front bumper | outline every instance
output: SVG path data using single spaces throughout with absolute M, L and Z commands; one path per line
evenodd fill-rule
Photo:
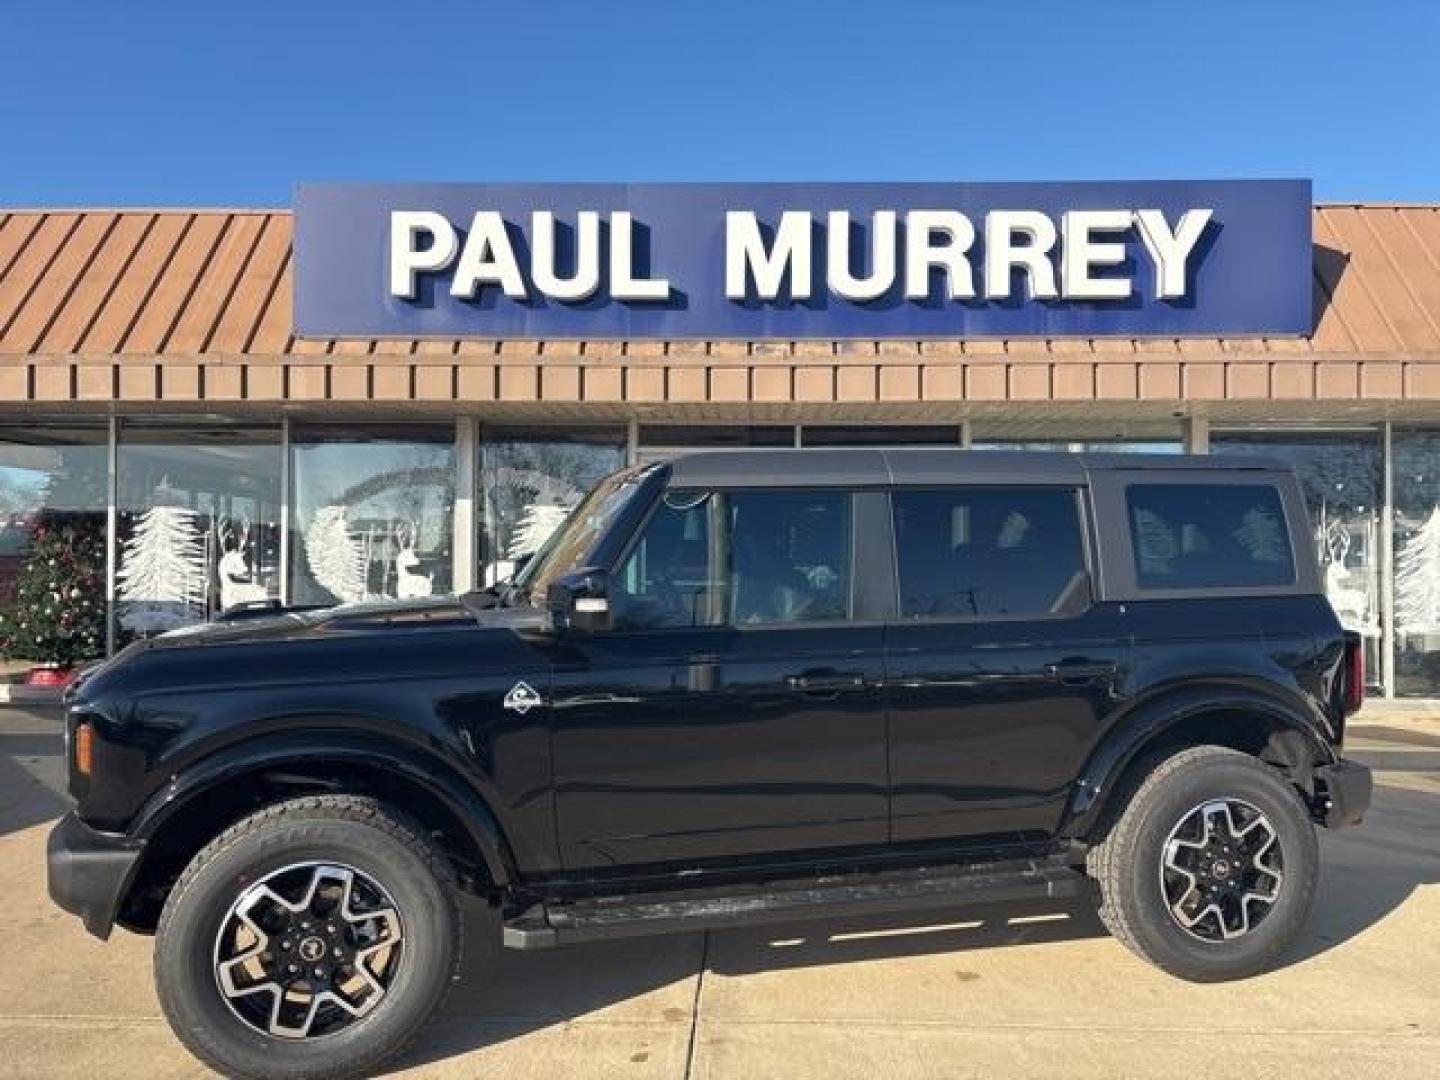
M 1338 828 L 1360 824 L 1370 805 L 1373 785 L 1372 772 L 1367 766 L 1348 759 L 1340 759 L 1333 765 L 1320 767 L 1314 771 L 1317 784 L 1316 799 L 1318 816 L 1322 824 L 1330 828 Z
M 86 825 L 72 812 L 63 817 L 50 833 L 47 848 L 48 893 L 57 906 L 80 917 L 87 931 L 102 939 L 108 938 L 125 892 L 143 851 L 143 842 L 131 840 L 121 835 L 97 831 Z

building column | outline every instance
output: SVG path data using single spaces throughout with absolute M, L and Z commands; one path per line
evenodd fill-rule
M 291 500 L 293 465 L 293 456 L 291 450 L 291 418 L 287 415 L 281 419 L 281 465 L 279 523 L 280 532 L 279 555 L 279 593 L 282 606 L 289 604 L 291 599 L 290 562 L 291 528 L 292 521 Z
M 1210 450 L 1210 425 L 1207 417 L 1191 416 L 1186 419 L 1184 426 L 1184 436 L 1185 452 L 1192 454 L 1208 454 Z
M 105 625 L 105 653 L 107 657 L 114 654 L 116 642 L 116 598 L 118 559 L 118 439 L 119 419 L 112 414 L 108 420 L 107 443 L 106 508 L 105 540 L 106 546 Z
M 1394 584 L 1393 527 L 1395 519 L 1393 501 L 1392 424 L 1387 419 L 1382 426 L 1382 502 L 1379 535 L 1381 629 L 1380 651 L 1381 669 L 1380 674 L 1384 697 L 1388 699 L 1395 697 L 1394 629 Z
M 477 563 L 476 542 L 478 533 L 476 516 L 479 445 L 479 422 L 474 416 L 459 416 L 456 422 L 456 486 L 452 524 L 452 589 L 457 594 L 468 592 L 475 588 Z

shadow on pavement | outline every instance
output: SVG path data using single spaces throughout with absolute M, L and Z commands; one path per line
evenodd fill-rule
M 631 940 L 530 953 L 510 952 L 501 948 L 498 916 L 477 906 L 466 914 L 467 944 L 460 977 L 439 1017 L 396 1065 L 414 1068 L 477 1050 L 597 1012 L 696 975 L 701 968 L 729 975 L 1081 939 L 1105 935 L 1092 907 L 1051 906 L 970 907 L 901 916 L 816 921 L 713 932 L 732 939 L 723 950 L 707 945 L 702 934 Z M 688 1008 L 666 1008 L 656 1019 L 678 1022 L 691 1018 Z
M 58 817 L 69 808 L 69 799 L 57 788 L 60 781 L 60 760 L 63 750 L 63 742 L 57 728 L 54 732 L 32 731 L 11 732 L 0 726 L 0 837 Z
M 682 948 L 672 939 L 646 939 L 528 954 L 501 950 L 497 917 L 483 909 L 467 919 L 467 956 L 442 1020 L 430 1026 L 400 1064 L 414 1066 L 431 1063 L 575 1019 L 695 975 L 701 966 L 728 975 L 1011 946 L 1061 942 L 1104 936 L 1105 931 L 1090 904 L 968 907 L 922 915 L 799 923 L 726 931 L 741 948 L 705 949 L 698 934 L 688 935 Z M 1322 833 L 1322 874 L 1316 902 L 1299 942 L 1276 965 L 1281 968 L 1310 960 L 1362 934 L 1401 906 L 1419 886 L 1440 883 L 1440 756 L 1435 735 L 1386 728 L 1371 735 L 1387 745 L 1351 753 L 1377 770 L 1374 803 L 1365 823 L 1357 829 Z M 484 1016 L 476 1015 L 476 1004 L 485 998 Z
M 470 904 L 466 919 L 466 954 L 459 980 L 441 1012 L 400 1064 L 421 1066 L 604 1011 L 621 1014 L 629 1001 L 695 977 L 702 968 L 729 975 L 1077 940 L 1103 936 L 1105 931 L 1088 903 L 958 908 L 931 913 L 797 923 L 728 931 L 709 939 L 697 933 L 674 937 L 633 940 L 533 953 L 504 951 L 495 912 Z M 1400 907 L 1420 885 L 1440 883 L 1440 737 L 1428 732 L 1372 726 L 1354 728 L 1351 736 L 1368 744 L 1350 752 L 1376 770 L 1375 802 L 1364 826 L 1322 835 L 1322 874 L 1317 902 L 1299 942 L 1278 966 L 1304 963 L 1361 935 Z M 0 712 L 0 837 L 49 821 L 66 811 L 58 716 Z M 690 1020 L 693 998 L 683 989 L 662 999 L 655 1011 L 642 1004 L 645 1019 L 681 1023 Z

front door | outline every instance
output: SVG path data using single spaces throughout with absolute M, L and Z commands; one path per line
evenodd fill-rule
M 567 869 L 701 863 L 714 858 L 764 857 L 882 843 L 888 834 L 885 723 L 882 705 L 883 627 L 854 619 L 852 495 L 841 490 L 796 491 L 668 492 L 612 576 L 614 631 L 566 637 L 557 650 L 553 703 L 557 821 L 561 859 Z
M 1075 776 L 1108 722 L 1127 655 L 1123 613 L 1117 606 L 1091 604 L 1079 492 L 1069 488 L 998 485 L 898 491 L 892 496 L 900 611 L 889 633 L 887 681 L 890 708 L 893 833 L 896 842 L 949 839 L 1002 841 L 1053 832 L 1061 816 Z

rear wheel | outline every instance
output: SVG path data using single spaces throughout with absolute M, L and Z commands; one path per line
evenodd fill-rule
M 1176 976 L 1194 981 L 1218 981 L 1245 977 L 1263 970 L 1296 939 L 1312 904 L 1318 877 L 1318 846 L 1313 825 L 1297 792 L 1281 773 L 1250 756 L 1224 747 L 1208 746 L 1184 750 L 1161 762 L 1138 786 L 1103 841 L 1090 851 L 1089 871 L 1100 887 L 1100 917 L 1114 936 L 1139 955 Z
M 193 859 L 168 898 L 157 932 L 155 971 L 161 1004 L 176 1034 L 199 1059 L 227 1076 L 335 1078 L 369 1073 L 407 1045 L 440 1001 L 458 961 L 460 927 L 449 865 L 408 819 L 370 799 L 351 795 L 301 798 L 269 807 L 229 829 Z

